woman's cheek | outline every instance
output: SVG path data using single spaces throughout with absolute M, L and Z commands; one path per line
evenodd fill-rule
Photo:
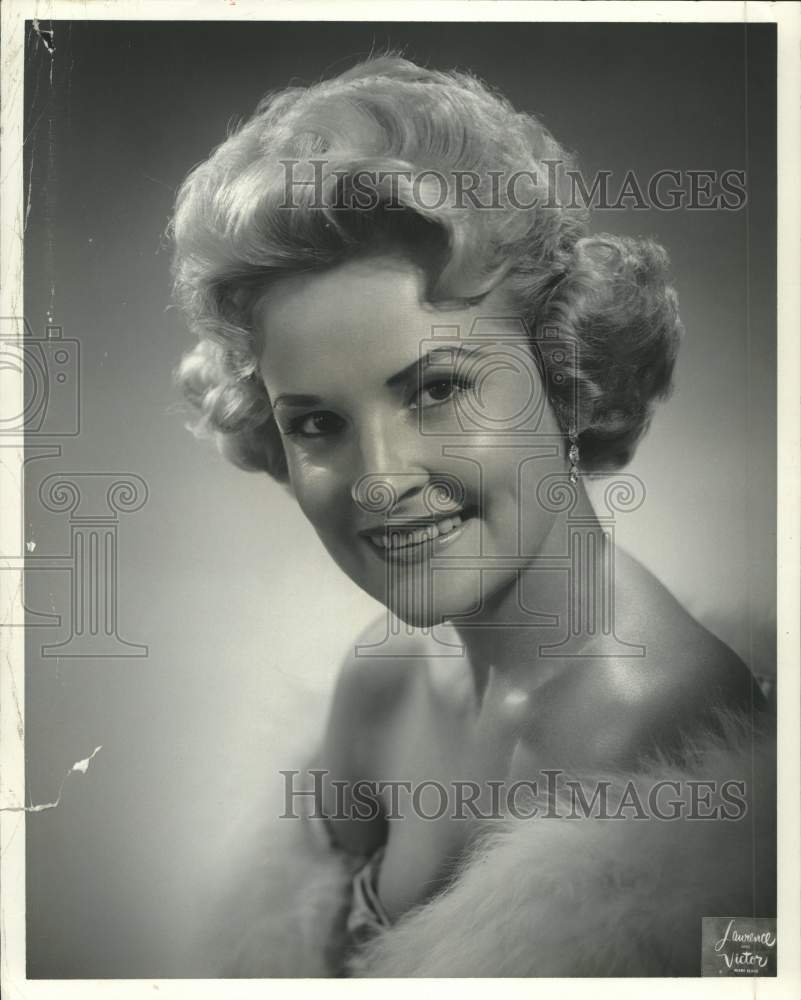
M 294 494 L 303 513 L 316 529 L 324 532 L 326 528 L 335 528 L 345 510 L 349 494 L 347 486 L 332 468 L 320 463 L 316 463 L 303 454 L 293 454 L 288 461 L 290 480 Z

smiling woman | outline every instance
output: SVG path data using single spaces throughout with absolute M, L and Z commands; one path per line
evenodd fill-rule
M 524 448 L 527 457 L 543 451 L 543 440 L 560 441 L 561 433 L 552 411 L 542 406 L 544 393 L 525 331 L 509 331 L 502 342 L 475 333 L 480 318 L 509 315 L 513 307 L 502 289 L 488 293 L 478 305 L 440 309 L 425 303 L 423 274 L 409 259 L 384 254 L 342 263 L 321 274 L 280 279 L 265 295 L 258 310 L 263 341 L 261 368 L 283 440 L 290 483 L 300 505 L 338 565 L 366 591 L 404 620 L 425 627 L 464 613 L 476 600 L 475 571 L 451 565 L 431 593 L 418 582 L 414 587 L 388 587 L 387 565 L 429 572 L 428 560 L 447 550 L 450 557 L 503 558 L 515 553 L 518 512 L 524 508 L 513 466 Z M 556 526 L 557 515 L 532 506 L 524 522 L 526 551 L 540 554 Z M 462 432 L 459 420 L 480 406 L 485 425 L 519 415 L 512 432 L 515 450 L 499 448 L 497 425 Z M 502 589 L 511 614 L 517 568 L 512 564 L 482 592 L 486 602 Z M 540 476 L 565 472 L 563 449 L 553 446 L 537 462 Z M 430 341 L 430 332 L 446 320 L 452 338 Z M 470 454 L 450 454 L 443 446 L 469 443 Z M 368 494 L 376 488 L 387 491 L 378 511 Z M 494 322 L 494 336 L 503 335 L 505 325 Z
M 290 822 L 265 845 L 264 899 L 244 917 L 247 926 L 220 969 L 230 975 L 697 975 L 703 916 L 772 912 L 770 805 L 760 805 L 758 825 L 727 821 L 724 779 L 739 781 L 740 802 L 770 803 L 771 780 L 753 767 L 772 758 L 756 735 L 770 727 L 763 697 L 743 661 L 694 619 L 641 564 L 615 546 L 608 515 L 593 508 L 584 481 L 607 478 L 609 503 L 635 503 L 637 482 L 619 474 L 648 427 L 654 403 L 668 395 L 682 327 L 663 249 L 651 241 L 589 234 L 588 220 L 546 164 L 570 158 L 536 118 L 521 114 L 469 74 L 439 73 L 384 56 L 317 85 L 273 94 L 181 187 L 174 219 L 176 292 L 200 341 L 178 371 L 202 432 L 213 434 L 232 461 L 285 482 L 332 558 L 353 581 L 387 608 L 390 618 L 359 639 L 337 685 L 327 728 L 314 754 L 314 797 L 331 845 L 302 847 Z M 520 823 L 519 792 L 527 792 L 527 816 L 555 810 L 561 796 L 544 774 L 591 782 L 584 805 L 604 786 L 625 801 L 628 780 L 645 802 L 656 783 L 668 781 L 683 809 L 681 822 L 606 823 L 588 807 L 581 824 Z M 697 781 L 711 783 L 707 815 L 699 815 Z

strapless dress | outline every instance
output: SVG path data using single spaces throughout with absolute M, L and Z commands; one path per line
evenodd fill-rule
M 383 845 L 375 851 L 363 866 L 358 869 L 352 879 L 350 906 L 346 923 L 347 932 L 352 945 L 356 946 L 368 939 L 384 928 L 389 927 L 393 924 L 383 907 L 378 895 L 378 877 L 385 850 Z

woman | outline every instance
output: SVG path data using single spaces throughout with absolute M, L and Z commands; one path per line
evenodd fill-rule
M 587 215 L 571 187 L 569 157 L 540 123 L 465 74 L 434 72 L 390 56 L 369 60 L 333 80 L 272 95 L 183 183 L 174 219 L 176 290 L 200 343 L 182 362 L 179 379 L 197 410 L 197 430 L 213 434 L 232 461 L 285 482 L 338 566 L 391 613 L 358 641 L 338 680 L 326 732 L 303 791 L 313 791 L 328 841 L 299 846 L 297 824 L 283 823 L 290 854 L 280 852 L 278 833 L 262 845 L 263 900 L 240 905 L 228 975 L 699 975 L 702 916 L 771 912 L 769 776 L 756 781 L 754 761 L 770 761 L 769 742 L 754 743 L 763 698 L 743 662 L 691 617 L 641 564 L 613 546 L 615 505 L 636 503 L 641 483 L 620 473 L 648 426 L 654 403 L 668 394 L 681 328 L 664 252 L 654 242 L 589 235 Z M 584 488 L 587 476 L 606 478 L 605 510 L 595 510 Z M 602 785 L 617 805 L 613 823 L 589 806 Z M 675 817 L 649 799 L 655 782 L 670 783 Z M 699 819 L 698 780 L 716 782 L 704 824 Z M 578 824 L 556 816 L 567 796 L 587 814 Z M 741 820 L 759 798 L 760 829 L 754 873 L 755 827 Z

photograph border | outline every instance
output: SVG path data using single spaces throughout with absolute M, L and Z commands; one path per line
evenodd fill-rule
M 650 996 L 719 997 L 723 996 L 798 997 L 801 993 L 800 861 L 801 773 L 799 757 L 799 708 L 801 704 L 801 671 L 799 667 L 799 525 L 801 521 L 801 425 L 798 418 L 801 393 L 801 258 L 801 175 L 799 154 L 801 77 L 801 8 L 797 4 L 706 2 L 487 2 L 476 0 L 314 2 L 240 3 L 230 0 L 84 2 L 7 0 L 0 8 L 0 63 L 2 67 L 0 118 L 0 318 L 23 318 L 22 251 L 25 225 L 23 169 L 23 70 L 26 20 L 274 21 L 495 21 L 777 23 L 778 42 L 777 280 L 778 358 L 777 681 L 781 696 L 778 703 L 779 934 L 778 973 L 776 979 L 658 979 L 424 980 L 426 987 L 463 996 L 500 981 L 509 997 L 541 992 L 548 996 L 638 998 L 647 990 Z M 25 961 L 25 906 L 24 629 L 2 627 L 22 614 L 23 575 L 14 562 L 0 573 L 0 954 L 0 988 L 9 998 L 128 996 L 262 997 L 265 988 L 263 980 L 27 980 Z M 18 544 L 22 512 L 22 439 L 4 441 L 0 473 L 0 558 L 6 560 Z M 313 991 L 374 989 L 369 980 L 269 980 L 273 993 L 292 997 Z M 23 412 L 22 373 L 17 381 L 4 374 L 0 419 Z M 404 980 L 381 980 L 381 989 L 391 996 L 402 996 L 410 985 Z

